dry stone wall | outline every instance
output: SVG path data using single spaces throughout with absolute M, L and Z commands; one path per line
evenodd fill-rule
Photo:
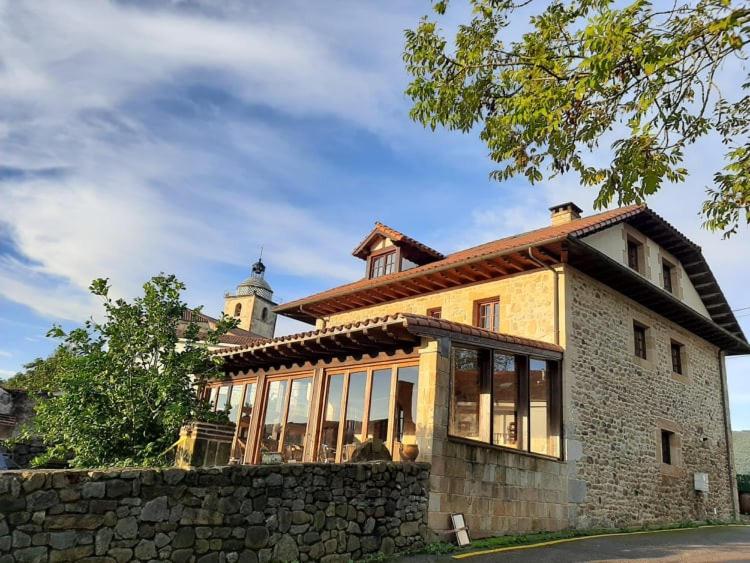
M 422 463 L 399 463 L 381 462 L 361 464 L 295 464 L 271 466 L 236 466 L 190 470 L 175 469 L 134 469 L 99 471 L 48 470 L 0 473 L 0 563 L 87 561 L 91 563 L 121 563 L 131 561 L 163 561 L 199 563 L 297 561 L 349 562 L 377 552 L 388 554 L 422 546 L 428 536 L 427 521 L 429 465 Z

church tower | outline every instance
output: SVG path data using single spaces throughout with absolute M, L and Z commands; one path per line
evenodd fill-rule
M 276 315 L 272 310 L 277 304 L 272 301 L 273 290 L 263 277 L 266 269 L 260 258 L 252 267 L 252 273 L 247 279 L 238 285 L 235 294 L 227 293 L 225 296 L 224 315 L 236 317 L 239 321 L 238 328 L 244 329 L 264 338 L 274 338 Z

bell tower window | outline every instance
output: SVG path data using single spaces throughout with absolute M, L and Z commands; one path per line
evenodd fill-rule
M 242 307 L 241 303 L 237 303 L 234 309 L 234 315 L 235 317 L 239 317 L 241 313 Z

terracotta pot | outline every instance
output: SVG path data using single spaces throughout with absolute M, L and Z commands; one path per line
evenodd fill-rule
M 419 453 L 419 449 L 417 444 L 401 444 L 400 451 L 402 459 L 411 462 L 415 461 Z

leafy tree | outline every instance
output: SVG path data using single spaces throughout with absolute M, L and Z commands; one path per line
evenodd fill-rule
M 207 350 L 206 344 L 216 344 L 219 336 L 237 325 L 235 319 L 223 318 L 215 329 L 202 332 L 194 322 L 180 330 L 180 319 L 187 306 L 179 297 L 185 286 L 173 276 L 161 275 L 154 277 L 144 285 L 144 295 L 129 303 L 122 299 L 112 300 L 107 279 L 96 279 L 89 289 L 104 300 L 104 321 L 90 320 L 82 327 L 66 333 L 57 325 L 48 334 L 61 340 L 52 380 L 55 393 L 49 400 L 39 401 L 33 425 L 25 432 L 41 437 L 53 447 L 43 456 L 35 460 L 36 464 L 73 454 L 70 464 L 80 467 L 93 467 L 114 465 L 152 465 L 164 462 L 163 454 L 177 438 L 180 426 L 189 419 L 211 420 L 206 404 L 198 399 L 195 386 L 201 387 L 208 376 L 216 375 L 218 366 Z M 190 374 L 199 374 L 195 380 Z
M 521 173 L 532 183 L 569 171 L 577 175 L 583 185 L 600 189 L 594 206 L 604 208 L 616 198 L 619 204 L 641 202 L 661 188 L 664 181 L 679 182 L 687 178 L 683 164 L 685 147 L 715 131 L 727 147 L 725 167 L 715 173 L 715 187 L 709 188 L 702 209 L 705 228 L 724 231 L 725 238 L 736 232 L 741 221 L 750 222 L 750 97 L 743 93 L 733 100 L 718 88 L 714 78 L 729 59 L 744 59 L 750 35 L 750 7 L 738 0 L 698 0 L 682 3 L 668 1 L 560 0 L 546 1 L 529 19 L 529 30 L 516 40 L 508 39 L 512 30 L 524 25 L 522 13 L 534 9 L 534 0 L 469 0 L 472 10 L 471 20 L 459 26 L 451 44 L 439 30 L 437 21 L 425 16 L 414 30 L 406 30 L 405 63 L 413 78 L 406 92 L 413 99 L 411 118 L 434 130 L 438 125 L 468 133 L 477 129 L 493 160 L 502 166 L 491 175 L 500 181 Z M 594 153 L 603 142 L 611 142 L 612 161 L 601 166 Z M 735 74 L 738 89 L 746 93 L 750 84 L 743 72 Z M 445 15 L 449 0 L 432 4 L 438 17 Z
M 3 388 L 25 390 L 33 393 L 44 392 L 50 392 L 55 390 L 54 378 L 60 367 L 66 360 L 69 353 L 65 347 L 58 347 L 48 358 L 37 358 L 23 366 L 24 371 L 18 373 L 2 383 Z

